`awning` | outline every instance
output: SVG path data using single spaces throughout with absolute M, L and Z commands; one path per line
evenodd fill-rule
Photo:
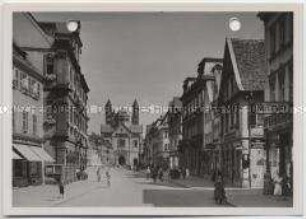
M 34 153 L 40 157 L 42 161 L 51 162 L 55 162 L 55 161 L 43 148 L 39 147 L 30 147 L 31 150 L 35 152 Z
M 12 146 L 28 160 L 31 161 L 40 161 L 43 160 L 30 149 L 31 146 L 18 144 L 17 144 L 15 144 Z
M 24 159 L 22 157 L 18 155 L 14 150 L 13 152 L 13 159 L 17 160 L 18 159 Z

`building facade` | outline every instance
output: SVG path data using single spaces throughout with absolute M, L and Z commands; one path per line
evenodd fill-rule
M 12 73 L 13 77 L 13 110 L 12 114 L 13 146 L 13 169 L 12 173 L 13 179 L 13 186 L 19 186 L 35 185 L 43 183 L 45 178 L 45 165 L 55 162 L 44 149 L 43 132 L 43 102 L 44 94 L 43 92 L 44 80 L 42 58 L 42 54 L 27 50 L 28 48 L 35 49 L 44 49 L 48 50 L 52 44 L 52 39 L 49 39 L 38 25 L 35 19 L 28 13 L 16 13 L 13 17 L 13 54 L 12 63 L 13 69 Z
M 182 102 L 181 102 L 179 97 L 174 97 L 172 101 L 169 103 L 168 120 L 169 143 L 169 164 L 171 169 L 174 169 L 179 168 L 179 154 L 178 147 L 179 149 L 179 144 L 181 144 L 182 138 Z
M 266 138 L 267 166 L 266 172 L 270 182 L 277 172 L 286 180 L 288 180 L 293 186 L 293 175 L 292 171 L 293 167 L 292 160 L 293 132 L 293 116 L 292 112 L 293 100 L 293 13 L 287 13 L 259 13 L 259 18 L 264 22 L 265 38 L 266 58 L 268 61 L 268 81 L 265 91 L 265 102 L 271 104 L 278 106 L 278 108 L 282 108 L 291 109 L 284 112 L 267 114 L 265 118 L 265 134 Z
M 188 168 L 191 174 L 200 175 L 201 159 L 201 149 L 203 145 L 203 135 L 204 131 L 203 120 L 203 114 L 200 109 L 199 104 L 203 102 L 204 94 L 204 86 L 203 82 L 195 77 L 189 77 L 184 80 L 183 87 L 183 93 L 181 99 L 183 107 L 182 122 L 182 141 L 180 147 L 180 166 L 184 168 Z
M 152 166 L 157 167 L 168 168 L 170 165 L 170 156 L 169 150 L 170 144 L 169 140 L 168 119 L 168 111 L 166 114 L 162 115 L 151 124 L 147 127 L 147 131 L 145 139 L 146 139 L 146 150 L 145 150 L 147 154 L 146 156 L 148 160 L 147 163 Z
M 218 100 L 218 106 L 221 110 L 222 144 L 222 171 L 224 178 L 228 184 L 240 187 L 263 187 L 265 163 L 264 136 L 263 133 L 263 115 L 251 110 L 253 106 L 260 104 L 264 101 L 264 88 L 267 81 L 267 66 L 265 56 L 265 49 L 263 40 L 234 39 L 228 38 L 225 43 L 225 47 L 223 61 L 223 67 Z
M 139 165 L 139 160 L 141 151 L 140 144 L 142 140 L 142 127 L 139 123 L 139 106 L 137 101 L 135 100 L 132 107 L 132 115 L 130 116 L 126 110 L 120 110 L 116 112 L 112 109 L 112 105 L 109 99 L 105 106 L 105 124 L 101 124 L 101 135 L 103 139 L 111 144 L 114 151 L 114 159 L 116 164 L 124 166 L 126 165 L 132 168 L 137 168 Z
M 211 166 L 213 163 L 210 158 L 212 138 L 213 133 L 212 130 L 212 118 L 209 110 L 211 101 L 213 97 L 214 89 L 209 89 L 212 87 L 215 76 L 212 71 L 216 74 L 220 74 L 221 70 L 222 59 L 206 57 L 199 63 L 196 77 L 189 77 L 185 79 L 183 86 L 183 93 L 181 98 L 183 110 L 183 117 L 182 121 L 183 133 L 183 137 L 180 148 L 181 157 L 182 157 L 180 165 L 182 167 L 188 168 L 191 174 L 200 175 L 210 174 L 212 171 Z
M 45 147 L 56 161 L 56 164 L 62 168 L 57 168 L 65 181 L 70 182 L 76 180 L 76 172 L 86 168 L 87 160 L 88 137 L 87 132 L 89 118 L 87 114 L 87 104 L 89 88 L 79 65 L 79 57 L 81 53 L 82 45 L 80 37 L 80 31 L 81 25 L 78 21 L 78 27 L 75 32 L 71 32 L 66 28 L 66 23 L 40 22 L 39 25 L 49 37 L 51 37 L 54 41 L 50 50 L 44 51 L 44 75 L 46 79 L 44 89 L 44 105 L 46 108 L 44 117 Z
M 213 107 L 213 102 L 215 97 L 218 93 L 220 82 L 222 70 L 222 59 L 213 58 L 207 59 L 206 57 L 199 65 L 199 70 L 201 75 L 205 75 L 204 100 L 203 106 L 204 118 L 204 134 L 203 132 L 204 138 L 204 145 L 202 153 L 201 171 L 201 175 L 203 175 L 210 178 L 219 166 L 219 151 L 214 142 L 214 133 L 218 131 L 214 129 L 214 123 L 217 122 L 216 116 Z

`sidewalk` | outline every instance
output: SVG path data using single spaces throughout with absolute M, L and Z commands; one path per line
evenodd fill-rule
M 228 201 L 233 205 L 237 207 L 262 207 L 292 207 L 293 205 L 293 201 L 292 197 L 287 197 L 289 198 L 284 199 L 284 197 L 279 197 L 271 195 L 267 196 L 263 194 L 263 189 L 243 189 L 241 188 L 240 190 L 234 189 L 236 190 L 226 189 L 226 192 L 228 197 Z
M 228 202 L 232 205 L 238 207 L 293 207 L 293 202 L 292 197 L 285 199 L 283 197 L 267 196 L 263 195 L 263 189 L 259 188 L 252 188 L 252 189 L 232 187 L 227 187 L 225 188 L 228 198 Z M 210 190 L 214 190 L 214 184 L 211 180 L 199 177 L 191 176 L 185 179 L 170 179 L 168 183 L 176 185 L 181 187 L 188 188 L 201 189 Z
M 79 197 L 84 194 L 99 187 L 101 187 L 103 182 L 99 183 L 94 181 L 90 181 L 86 180 L 87 181 L 79 181 L 66 185 L 65 190 L 65 196 L 62 200 L 59 195 L 59 189 L 57 185 L 48 185 L 32 186 L 21 188 L 14 188 L 13 193 L 13 207 L 40 207 L 55 206 L 61 203 L 72 199 L 76 197 Z

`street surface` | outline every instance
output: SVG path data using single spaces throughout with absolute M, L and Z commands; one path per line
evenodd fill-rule
M 216 205 L 213 198 L 213 183 L 209 180 L 194 177 L 184 180 L 176 180 L 153 183 L 152 179 L 147 180 L 144 173 L 131 171 L 117 168 L 111 170 L 111 186 L 108 188 L 104 170 L 101 182 L 97 182 L 96 168 L 91 168 L 87 171 L 89 176 L 88 180 L 75 182 L 67 185 L 65 189 L 65 199 L 59 198 L 59 190 L 57 185 L 46 185 L 21 188 L 14 188 L 13 195 L 13 207 L 48 207 L 52 206 L 57 207 L 121 207 L 135 207 L 139 206 L 148 207 L 292 207 L 292 198 L 285 200 L 280 197 L 262 195 L 262 190 L 258 189 L 226 188 L 229 204 L 225 205 Z
M 205 190 L 201 191 L 192 189 L 184 188 L 180 186 L 176 186 L 169 183 L 161 182 L 153 183 L 152 179 L 146 180 L 141 173 L 135 173 L 121 169 L 112 169 L 111 174 L 111 187 L 107 187 L 105 178 L 96 189 L 90 191 L 79 197 L 69 199 L 66 201 L 62 202 L 57 206 L 63 206 L 67 207 L 76 206 L 93 206 L 91 207 L 100 206 L 145 206 L 168 207 L 220 207 L 214 203 L 212 190 Z
M 75 206 L 92 207 L 107 206 L 105 207 L 116 206 L 127 206 L 168 207 L 224 207 L 225 205 L 220 206 L 215 204 L 213 197 L 213 192 L 212 188 L 207 189 L 203 188 L 202 189 L 188 188 L 166 182 L 161 182 L 153 183 L 152 179 L 147 180 L 142 173 L 136 173 L 123 169 L 111 169 L 111 187 L 107 186 L 105 175 L 102 178 L 102 182 L 97 182 L 97 178 L 94 167 L 89 172 L 89 179 L 86 181 L 74 182 L 65 187 L 65 199 L 60 199 L 58 193 L 58 189 L 56 185 L 47 185 L 36 187 L 22 188 L 14 190 L 13 195 L 13 206 L 43 206 L 70 207 Z

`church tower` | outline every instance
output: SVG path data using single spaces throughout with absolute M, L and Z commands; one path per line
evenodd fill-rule
M 132 113 L 132 125 L 139 125 L 139 105 L 136 99 L 135 100 L 132 107 L 133 112 Z
M 112 113 L 113 115 L 112 110 L 112 105 L 110 100 L 108 98 L 108 100 L 105 106 L 105 120 L 106 124 L 110 125 L 112 122 Z

